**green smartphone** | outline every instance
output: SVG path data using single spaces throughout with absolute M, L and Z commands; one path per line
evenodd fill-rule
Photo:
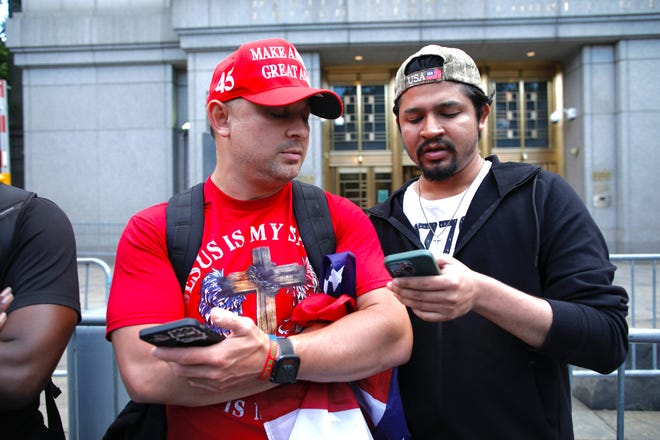
M 442 273 L 436 263 L 435 258 L 431 252 L 425 249 L 416 250 L 392 254 L 387 256 L 384 261 L 386 268 L 393 277 L 403 277 L 420 276 L 439 275 Z

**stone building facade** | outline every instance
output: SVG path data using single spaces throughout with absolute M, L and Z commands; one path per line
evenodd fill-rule
M 313 117 L 310 150 L 300 178 L 344 195 L 364 207 L 376 203 L 416 172 L 402 150 L 391 110 L 392 79 L 400 61 L 426 43 L 435 43 L 463 48 L 474 57 L 496 102 L 481 144 L 483 154 L 497 154 L 504 159 L 537 163 L 564 176 L 582 197 L 607 238 L 611 252 L 657 252 L 660 248 L 660 198 L 654 192 L 660 178 L 654 168 L 660 136 L 660 83 L 660 1 L 521 0 L 261 0 L 257 1 L 177 0 L 26 0 L 14 2 L 7 26 L 7 44 L 20 71 L 21 110 L 20 136 L 24 186 L 54 200 L 63 207 L 73 221 L 81 254 L 112 254 L 119 234 L 131 214 L 148 205 L 166 200 L 174 192 L 207 178 L 215 159 L 205 114 L 205 98 L 214 65 L 244 41 L 280 36 L 298 45 L 315 86 L 331 87 L 343 96 L 347 111 L 342 121 L 326 122 Z

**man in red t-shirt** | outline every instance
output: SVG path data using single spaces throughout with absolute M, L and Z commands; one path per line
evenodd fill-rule
M 345 434 L 355 438 L 370 438 L 368 428 L 347 382 L 364 378 L 408 361 L 413 339 L 406 310 L 385 287 L 390 278 L 383 266 L 383 255 L 372 225 L 361 209 L 346 199 L 326 193 L 337 242 L 336 252 L 351 251 L 356 258 L 356 310 L 337 319 L 318 322 L 297 319 L 303 306 L 322 295 L 318 279 L 310 265 L 293 212 L 291 180 L 297 176 L 308 149 L 310 113 L 330 120 L 342 115 L 342 100 L 331 90 L 311 88 L 301 56 L 293 45 L 279 38 L 246 43 L 216 66 L 209 89 L 207 114 L 216 147 L 217 165 L 204 186 L 204 228 L 202 244 L 183 293 L 167 256 L 165 203 L 150 207 L 131 217 L 119 243 L 107 314 L 107 337 L 112 341 L 124 383 L 132 400 L 167 404 L 168 438 L 255 439 L 306 438 L 330 438 Z M 210 347 L 156 348 L 138 338 L 140 329 L 190 316 L 223 333 L 227 339 Z M 300 359 L 298 371 L 279 368 L 283 353 Z M 327 299 L 318 313 L 333 309 L 332 300 Z M 265 310 L 258 305 L 265 294 L 271 301 Z M 286 270 L 286 283 L 273 274 Z M 317 415 L 332 412 L 332 418 Z

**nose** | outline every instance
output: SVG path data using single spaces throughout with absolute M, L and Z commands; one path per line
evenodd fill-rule
M 309 131 L 310 131 L 308 119 L 307 117 L 301 117 L 297 118 L 294 118 L 287 130 L 287 136 L 292 137 L 300 137 L 304 138 L 309 136 Z
M 445 134 L 445 130 L 444 127 L 439 119 L 434 117 L 427 117 L 424 121 L 420 135 L 424 138 L 434 138 Z

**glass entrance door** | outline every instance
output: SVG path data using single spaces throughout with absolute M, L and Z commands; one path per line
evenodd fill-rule
M 501 161 L 511 161 L 532 163 L 554 172 L 561 173 L 559 156 L 549 119 L 549 115 L 552 102 L 552 85 L 550 80 L 535 80 L 519 79 L 521 80 L 494 81 L 495 97 L 490 115 L 492 134 L 490 141 L 492 154 L 497 154 Z
M 388 169 L 382 169 L 378 167 L 353 167 L 349 168 L 340 168 L 336 169 L 337 193 L 347 198 L 363 209 L 369 208 L 380 202 L 384 201 L 390 194 L 390 190 L 392 185 L 391 174 Z

